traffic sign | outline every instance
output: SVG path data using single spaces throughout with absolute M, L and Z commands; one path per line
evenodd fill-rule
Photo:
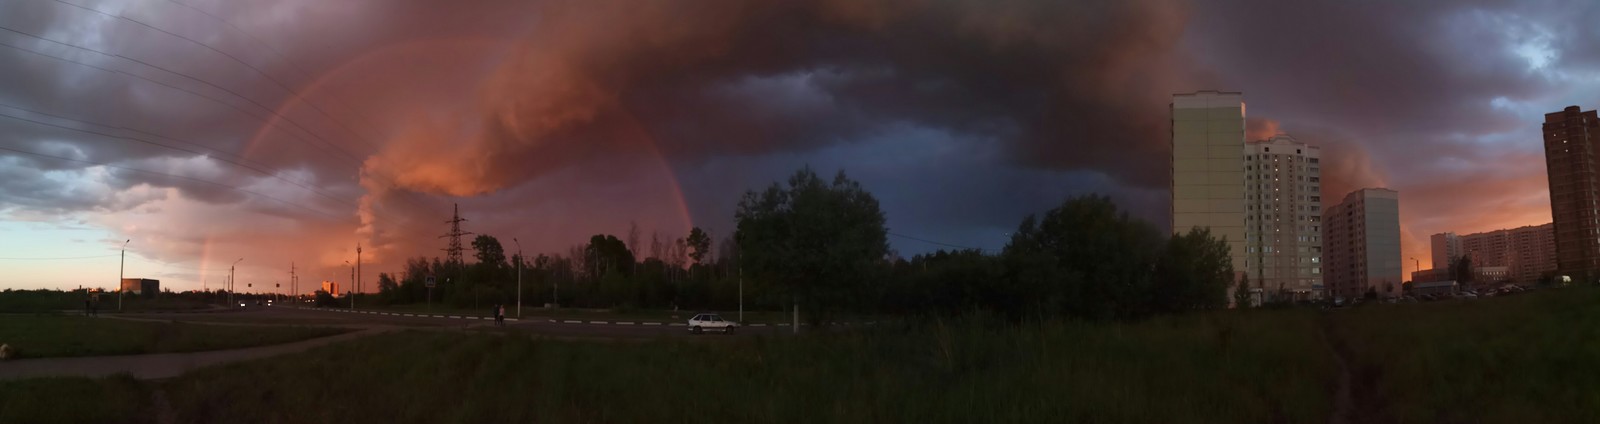
M 425 284 L 426 288 L 432 288 L 436 287 L 436 279 L 434 275 L 430 275 L 426 277 Z

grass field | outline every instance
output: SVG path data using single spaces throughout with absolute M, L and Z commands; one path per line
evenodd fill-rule
M 1350 345 L 1359 379 L 1369 380 L 1377 418 L 1408 422 L 1600 422 L 1600 309 L 1600 288 L 1577 287 L 1539 291 L 1500 298 L 1361 309 L 1333 316 L 1334 327 Z
M 0 292 L 0 313 L 56 313 L 64 311 L 82 312 L 85 307 L 84 303 L 88 295 L 81 292 L 67 292 L 51 290 L 9 290 Z M 210 306 L 198 301 L 182 299 L 167 293 L 155 298 L 146 298 L 130 294 L 123 297 L 121 304 L 122 309 L 127 312 L 178 311 L 205 309 Z M 117 293 L 100 293 L 98 307 L 100 312 L 105 313 L 116 312 L 119 308 Z
M 164 407 L 178 422 L 895 422 L 1327 422 L 1342 376 L 1339 351 L 1350 365 L 1355 422 L 1595 422 L 1600 419 L 1600 377 L 1588 365 L 1600 355 L 1600 288 L 1569 288 L 1482 300 L 1405 305 L 1372 305 L 1346 310 L 1254 310 L 1167 317 L 1129 324 L 1050 323 L 1023 327 L 935 322 L 906 327 L 812 333 L 796 337 L 667 339 L 638 343 L 556 341 L 523 334 L 472 334 L 418 331 L 394 333 L 323 347 L 299 354 L 206 369 L 164 382 L 131 382 L 124 379 L 0 382 L 0 398 L 37 386 L 74 396 L 36 399 L 31 411 L 49 411 L 89 402 L 95 411 L 74 411 L 72 416 L 122 416 L 151 407 L 117 400 L 163 392 Z
M 0 382 L 0 423 L 148 423 L 156 421 L 150 407 L 151 387 L 124 375 L 101 379 L 73 378 L 50 378 L 8 382 Z
M 118 320 L 109 318 L 90 318 L 78 316 L 15 315 L 0 317 L 0 343 L 8 344 L 17 350 L 21 357 L 58 357 L 201 351 L 276 344 L 341 333 L 343 329 L 308 327 L 248 327 Z

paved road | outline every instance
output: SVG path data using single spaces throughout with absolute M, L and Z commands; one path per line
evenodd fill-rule
M 508 320 L 506 324 L 508 328 L 539 334 L 568 337 L 629 338 L 687 337 L 692 336 L 682 322 L 643 321 L 623 319 L 595 320 L 552 320 L 544 318 L 529 318 L 522 320 Z M 262 319 L 298 320 L 317 319 L 333 322 L 366 325 L 426 326 L 454 327 L 463 328 L 493 326 L 493 320 L 474 317 L 444 315 L 440 317 L 401 313 L 377 312 L 342 312 L 330 310 L 308 310 L 279 307 L 263 307 L 233 315 L 244 317 L 258 317 Z M 758 334 L 787 334 L 791 332 L 788 326 L 743 327 L 733 336 L 742 336 Z M 715 338 L 721 334 L 707 334 L 694 337 Z

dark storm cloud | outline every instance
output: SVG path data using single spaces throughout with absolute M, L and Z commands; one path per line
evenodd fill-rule
M 1182 4 L 1163 1 L 953 3 L 880 1 L 874 2 L 749 3 L 711 7 L 692 3 L 544 3 L 533 33 L 483 89 L 482 116 L 467 123 L 422 123 L 388 143 L 384 151 L 367 162 L 366 172 L 391 178 L 406 189 L 460 195 L 490 193 L 572 163 L 582 163 L 608 151 L 649 146 L 682 161 L 720 154 L 747 154 L 814 149 L 872 135 L 896 121 L 984 135 L 1003 145 L 1012 161 L 1026 166 L 1096 169 L 1135 185 L 1160 186 L 1165 165 L 1146 159 L 1163 151 L 1162 113 L 1172 76 L 1149 66 L 1165 64 L 1184 22 Z

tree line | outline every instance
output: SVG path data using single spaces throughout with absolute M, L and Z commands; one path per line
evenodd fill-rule
M 558 304 L 563 307 L 731 310 L 739 306 L 741 285 L 746 310 L 800 310 L 808 320 L 821 321 L 843 314 L 871 313 L 953 316 L 973 314 L 999 315 L 1014 320 L 1069 318 L 1096 320 L 1131 320 L 1155 314 L 1226 307 L 1233 274 L 1227 244 L 1202 228 L 1168 236 L 1149 223 L 1132 218 L 1106 197 L 1093 195 L 1071 198 L 1040 215 L 1026 216 L 1001 251 L 943 250 L 902 259 L 888 248 L 886 219 L 875 197 L 841 171 L 826 181 L 808 167 L 795 172 L 787 181 L 747 192 L 735 208 L 736 233 L 715 243 L 709 233 L 697 227 L 681 237 L 650 236 L 649 250 L 642 252 L 637 225 L 622 238 L 601 233 L 561 254 L 541 254 L 528 258 L 507 254 L 497 237 L 479 234 L 472 242 L 474 264 L 454 263 L 437 258 L 411 257 L 399 275 L 380 274 L 377 301 L 394 304 L 427 302 L 426 276 L 434 276 L 438 283 L 431 295 L 434 302 L 462 308 L 515 303 L 518 264 L 522 269 L 524 305 Z

